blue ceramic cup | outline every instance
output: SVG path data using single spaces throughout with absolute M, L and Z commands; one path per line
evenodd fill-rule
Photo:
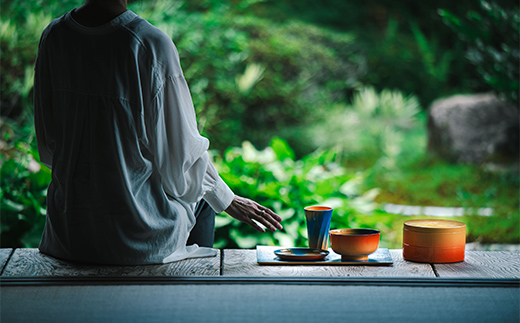
M 325 206 L 309 206 L 304 208 L 306 218 L 308 237 L 309 247 L 318 249 L 327 250 L 328 248 L 328 244 L 330 225 L 333 208 Z

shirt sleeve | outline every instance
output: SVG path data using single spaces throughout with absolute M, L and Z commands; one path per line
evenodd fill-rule
M 204 179 L 204 186 L 208 187 L 205 189 L 204 198 L 209 204 L 216 213 L 219 213 L 227 209 L 233 200 L 234 196 L 233 192 L 221 178 L 218 173 L 213 164 L 209 161 L 207 165 L 206 173 Z M 206 157 L 209 159 L 207 152 Z
M 154 156 L 157 167 L 161 175 L 163 187 L 167 195 L 188 203 L 194 203 L 204 198 L 217 213 L 223 212 L 232 202 L 234 194 L 221 178 L 212 163 L 207 152 L 209 141 L 200 135 L 197 128 L 196 119 L 192 101 L 187 84 L 182 74 L 167 78 L 160 90 L 155 96 L 153 101 L 155 106 L 156 121 L 146 127 L 153 131 L 151 137 L 154 142 Z
M 50 68 L 45 45 L 45 39 L 49 28 L 42 33 L 39 45 L 35 67 L 34 88 L 34 120 L 37 144 L 40 160 L 43 164 L 50 168 L 52 164 L 55 142 L 53 119 L 52 98 L 52 89 L 50 77 Z

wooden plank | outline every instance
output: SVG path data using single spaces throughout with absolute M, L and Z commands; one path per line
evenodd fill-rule
M 256 250 L 225 249 L 223 252 L 224 261 L 223 268 L 223 276 L 267 276 L 278 277 L 282 276 L 321 277 L 343 277 L 347 276 L 356 277 L 435 277 L 433 270 L 429 264 L 414 263 L 403 260 L 402 255 L 402 250 L 390 250 L 391 255 L 394 262 L 393 266 L 353 266 L 349 265 L 341 266 L 300 265 L 282 266 L 260 265 L 257 263 Z
M 12 248 L 1 248 L 0 251 L 0 273 L 2 273 L 3 272 L 6 265 L 13 250 Z
M 464 261 L 459 263 L 445 264 L 434 264 L 432 265 L 440 277 L 445 278 L 520 278 L 520 252 L 516 251 L 466 251 Z
M 80 276 L 106 276 L 110 277 L 127 276 L 220 276 L 220 250 L 216 257 L 189 259 L 171 263 L 156 265 L 126 266 L 90 265 L 75 264 L 44 255 L 36 249 L 16 249 L 4 271 L 3 276 L 13 276 L 17 277 L 34 276 L 40 276 L 44 277 L 51 276 L 57 277 Z

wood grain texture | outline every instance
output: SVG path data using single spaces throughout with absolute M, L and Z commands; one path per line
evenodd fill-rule
M 516 251 L 466 251 L 464 261 L 459 263 L 445 264 L 432 264 L 433 268 L 437 271 L 439 277 L 446 278 L 520 278 L 520 252 Z
M 256 250 L 225 249 L 223 252 L 224 261 L 223 268 L 223 276 L 268 276 L 275 277 L 286 276 L 317 277 L 419 277 L 435 277 L 433 270 L 429 264 L 424 264 L 414 263 L 403 260 L 402 255 L 402 250 L 390 250 L 391 255 L 394 262 L 393 266 L 361 266 L 357 265 L 353 266 L 349 265 L 342 266 L 338 265 L 334 266 L 306 265 L 283 265 L 285 266 L 260 265 L 257 263 Z
M 4 269 L 11 254 L 13 250 L 12 248 L 1 248 L 0 251 L 0 273 L 3 272 Z
M 58 277 L 83 276 L 105 276 L 109 277 L 130 276 L 220 276 L 220 250 L 216 257 L 189 259 L 171 263 L 156 265 L 126 266 L 107 266 L 75 264 L 44 255 L 36 249 L 16 249 L 5 269 L 2 276 L 13 276 L 17 277 L 36 276 L 48 277 L 49 276 Z

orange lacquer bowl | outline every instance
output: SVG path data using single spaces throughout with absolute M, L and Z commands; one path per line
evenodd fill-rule
M 373 229 L 338 229 L 329 231 L 332 251 L 342 256 L 342 261 L 363 261 L 368 259 L 368 255 L 375 252 L 378 249 L 380 236 L 380 231 Z

